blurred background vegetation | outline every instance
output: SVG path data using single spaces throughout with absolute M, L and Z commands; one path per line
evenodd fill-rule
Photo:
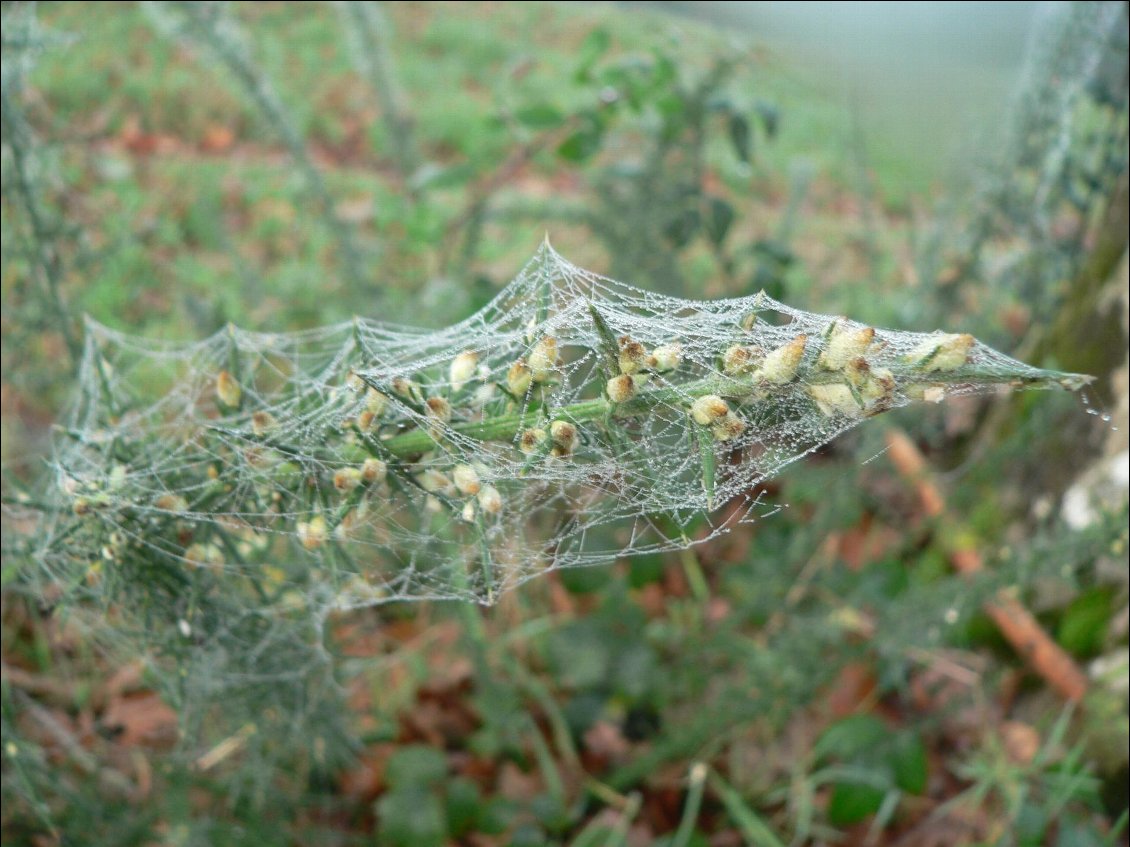
M 915 4 L 3 3 L 3 837 L 12 844 L 735 845 L 739 844 L 1074 845 L 1125 843 L 1127 766 L 1126 257 L 1127 227 L 1127 4 L 974 4 L 949 13 Z M 51 427 L 74 390 L 83 316 L 150 337 L 197 339 L 230 323 L 271 332 L 314 326 L 358 315 L 440 327 L 483 306 L 522 265 L 546 233 L 570 261 L 647 289 L 709 299 L 764 290 L 794 306 L 902 329 L 967 331 L 1034 364 L 1096 374 L 1088 395 L 973 398 L 892 413 L 822 450 L 767 487 L 765 500 L 788 508 L 691 553 L 547 575 L 489 608 L 432 603 L 379 607 L 329 621 L 316 672 L 281 680 L 304 646 L 277 642 L 261 683 L 230 691 L 210 681 L 208 650 L 239 650 L 239 643 L 183 647 L 176 687 L 161 679 L 142 632 L 128 636 L 128 609 L 105 633 L 86 630 L 32 578 L 36 488 L 50 454 Z M 983 609 L 1006 592 L 1083 672 L 1085 693 L 1025 661 Z M 914 478 L 885 451 L 903 432 L 930 470 Z

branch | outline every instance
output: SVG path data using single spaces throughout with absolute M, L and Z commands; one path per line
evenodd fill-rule
M 1048 635 L 1030 612 L 1011 594 L 1003 589 L 983 607 L 1005 638 L 1037 674 L 1069 701 L 1080 701 L 1087 692 L 1088 679 L 1071 657 Z M 886 436 L 888 454 L 899 473 L 914 486 L 924 512 L 945 528 L 937 535 L 945 547 L 953 566 L 959 573 L 970 577 L 985 570 L 981 554 L 968 541 L 970 532 L 947 515 L 945 500 L 933 478 L 925 458 L 904 432 L 893 428 Z

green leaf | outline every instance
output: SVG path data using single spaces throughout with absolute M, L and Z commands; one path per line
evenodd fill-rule
M 602 28 L 598 28 L 591 31 L 583 41 L 578 51 L 578 65 L 575 75 L 576 81 L 581 82 L 587 81 L 592 67 L 611 46 L 611 37 L 608 31 Z
M 611 569 L 606 568 L 567 568 L 561 570 L 559 575 L 562 585 L 569 593 L 578 595 L 593 594 L 604 588 L 612 579 Z
M 1113 593 L 1109 588 L 1101 587 L 1086 592 L 1077 597 L 1066 609 L 1060 621 L 1057 632 L 1057 639 L 1064 648 L 1075 655 L 1087 657 L 1095 655 L 1100 652 L 1104 644 L 1109 623 L 1113 613 Z
M 515 117 L 518 122 L 530 129 L 539 130 L 552 129 L 562 124 L 565 116 L 556 108 L 550 104 L 544 103 L 528 106 L 515 111 Z
M 859 714 L 846 717 L 830 725 L 817 741 L 814 747 L 814 751 L 818 757 L 826 757 L 844 760 L 849 760 L 882 744 L 888 740 L 889 730 L 880 719 L 870 714 Z
M 378 832 L 377 843 L 383 847 L 442 847 L 447 837 L 447 825 L 439 798 L 429 791 L 417 788 L 403 790 L 395 790 L 386 794 L 377 802 Z
M 706 213 L 704 223 L 704 228 L 709 239 L 716 245 L 720 245 L 724 240 L 736 216 L 733 207 L 723 199 L 716 197 L 707 197 L 706 202 Z
M 731 112 L 729 116 L 728 127 L 731 142 L 737 156 L 742 162 L 749 163 L 752 156 L 752 131 L 748 120 L 743 114 L 736 112 Z
M 409 745 L 397 751 L 389 760 L 386 771 L 386 780 L 394 789 L 428 787 L 435 785 L 443 781 L 447 774 L 447 760 L 443 753 L 431 747 L 420 745 Z
M 614 375 L 619 372 L 619 342 L 616 335 L 594 304 L 589 302 L 589 311 L 601 343 L 601 353 L 603 360 L 603 371 L 607 380 Z
M 558 156 L 567 161 L 575 163 L 580 163 L 590 158 L 598 152 L 602 143 L 603 132 L 601 127 L 598 123 L 594 122 L 587 127 L 576 131 L 562 142 L 557 149 Z
M 925 793 L 928 779 L 928 764 L 925 746 L 918 734 L 904 733 L 897 738 L 891 752 L 889 761 L 895 785 L 909 794 L 921 795 Z
M 882 804 L 885 792 L 873 786 L 856 783 L 844 782 L 835 784 L 827 809 L 828 820 L 834 826 L 841 827 L 855 824 L 877 812 Z
M 482 795 L 474 782 L 464 777 L 457 777 L 448 783 L 445 794 L 445 803 L 448 834 L 457 839 L 475 828 L 482 805 Z

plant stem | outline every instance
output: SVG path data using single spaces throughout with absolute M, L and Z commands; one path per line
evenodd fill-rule
M 625 403 L 615 403 L 603 397 L 579 401 L 550 411 L 540 408 L 506 414 L 475 421 L 466 421 L 452 424 L 451 429 L 457 435 L 481 441 L 511 441 L 522 432 L 545 422 L 547 418 L 568 420 L 578 424 L 596 420 L 633 418 L 657 406 L 684 406 L 688 400 L 712 394 L 741 401 L 756 398 L 765 388 L 754 378 L 708 377 L 678 386 L 661 386 L 644 390 Z M 1017 374 L 969 366 L 950 371 L 922 374 L 913 371 L 900 375 L 905 383 L 919 382 L 929 385 L 1003 385 L 1034 387 L 1055 387 L 1074 390 L 1090 382 L 1090 377 L 1054 371 L 1035 371 Z M 435 447 L 436 439 L 428 429 L 417 429 L 399 434 L 381 442 L 382 448 L 395 456 L 402 458 L 427 452 Z M 805 385 L 843 383 L 844 375 L 838 371 L 809 373 L 804 379 Z

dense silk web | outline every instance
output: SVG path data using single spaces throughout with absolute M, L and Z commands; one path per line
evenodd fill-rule
M 174 578 L 204 569 L 221 591 L 244 592 L 267 608 L 330 610 L 404 599 L 451 598 L 487 602 L 544 572 L 686 547 L 771 510 L 758 494 L 763 480 L 874 414 L 917 400 L 1024 385 L 1075 387 L 1076 379 L 1026 366 L 964 336 L 874 330 L 846 319 L 797 311 L 763 296 L 700 303 L 653 294 L 574 267 L 546 245 L 489 305 L 460 324 L 430 332 L 362 320 L 296 333 L 264 334 L 230 328 L 194 344 L 143 340 L 88 322 L 79 396 L 59 440 L 54 467 L 58 503 L 39 558 L 63 585 L 89 586 L 144 566 Z

